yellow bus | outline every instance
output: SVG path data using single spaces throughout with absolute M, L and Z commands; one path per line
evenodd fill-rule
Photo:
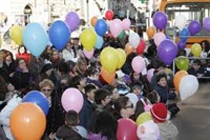
M 185 16 L 187 20 L 187 24 L 189 24 L 192 20 L 196 20 L 200 22 L 202 26 L 203 20 L 204 18 L 209 17 L 210 17 L 210 0 L 162 0 L 160 4 L 159 11 L 165 12 L 168 16 L 168 24 L 165 30 L 166 35 L 173 36 L 177 43 L 179 40 L 179 35 L 178 37 L 179 29 L 174 26 L 175 18 L 180 14 Z M 195 34 L 197 35 L 191 36 L 189 37 L 186 43 L 188 48 L 189 47 L 195 43 L 199 43 L 204 40 L 208 40 L 210 43 L 210 31 L 206 31 L 203 27 L 202 28 L 199 33 Z

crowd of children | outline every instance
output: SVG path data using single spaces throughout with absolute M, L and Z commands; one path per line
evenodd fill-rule
M 36 58 L 28 53 L 27 51 L 19 52 L 15 59 L 11 52 L 4 50 L 0 50 L 0 94 L 1 106 L 0 120 L 3 128 L 6 134 L 7 139 L 11 140 L 15 139 L 10 130 L 9 121 L 10 115 L 12 111 L 21 101 L 22 97 L 32 90 L 40 90 L 46 97 L 49 102 L 49 112 L 46 117 L 47 123 L 46 129 L 42 139 L 47 140 L 51 139 L 74 140 L 84 139 L 95 140 L 117 140 L 117 130 L 118 120 L 122 118 L 129 118 L 136 122 L 139 115 L 145 112 L 150 112 L 152 120 L 138 126 L 137 133 L 132 135 L 137 135 L 140 140 L 175 140 L 178 134 L 178 130 L 174 124 L 169 120 L 181 110 L 176 103 L 169 103 L 168 101 L 178 97 L 178 93 L 174 90 L 173 83 L 173 76 L 171 71 L 157 58 L 156 49 L 150 49 L 155 47 L 153 42 L 149 45 L 148 53 L 143 54 L 146 60 L 147 58 L 149 63 L 146 67 L 149 69 L 154 67 L 155 71 L 150 84 L 145 74 L 140 73 L 136 73 L 132 70 L 131 63 L 132 59 L 138 55 L 134 52 L 129 54 L 122 69 L 117 71 L 115 81 L 112 85 L 107 84 L 100 74 L 100 67 L 99 54 L 100 50 L 96 50 L 93 57 L 90 59 L 85 58 L 82 49 L 83 49 L 79 42 L 78 38 L 74 38 L 69 42 L 64 50 L 58 51 L 51 46 L 47 46 L 46 49 L 40 57 Z M 69 87 L 77 88 L 83 95 L 84 99 L 83 107 L 79 113 L 72 110 L 65 112 L 62 106 L 61 101 L 62 93 Z M 138 101 L 133 103 L 127 94 L 132 93 L 137 97 Z M 113 44 L 112 40 L 107 39 L 106 45 Z M 117 47 L 123 48 L 121 44 L 118 44 Z

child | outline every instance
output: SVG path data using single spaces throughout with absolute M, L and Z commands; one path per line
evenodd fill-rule
M 167 108 L 165 104 L 161 103 L 157 103 L 153 105 L 150 111 L 153 119 L 154 121 L 158 126 L 160 130 L 161 138 L 163 140 L 176 140 L 179 132 L 178 131 L 177 127 L 171 122 L 169 121 L 167 121 Z
M 202 66 L 201 65 L 201 61 L 197 59 L 193 61 L 192 67 L 188 70 L 188 74 L 196 76 L 198 78 L 200 78 L 204 76 L 204 70 Z
M 55 138 L 65 140 L 81 140 L 83 139 L 81 135 L 77 132 L 77 130 L 76 126 L 78 125 L 79 121 L 79 117 L 77 112 L 73 110 L 71 110 L 67 112 L 65 116 L 65 125 L 61 126 L 57 131 L 55 135 Z M 53 138 L 52 138 L 50 139 L 55 139 Z
M 142 86 L 141 82 L 134 82 L 132 85 L 132 91 L 136 96 L 137 94 L 138 99 L 141 100 L 139 99 L 144 98 L 143 93 L 143 84 Z
M 117 87 L 119 94 L 123 95 L 127 94 L 130 90 L 130 89 L 126 84 L 124 80 L 124 78 L 125 74 L 120 70 L 116 72 L 117 76 Z

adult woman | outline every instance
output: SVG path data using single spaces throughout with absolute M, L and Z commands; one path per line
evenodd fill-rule
M 114 106 L 116 113 L 113 114 L 115 115 L 117 119 L 124 118 L 130 118 L 133 114 L 134 116 L 134 109 L 133 105 L 130 101 L 128 97 L 124 96 L 122 96 L 118 98 L 115 102 Z

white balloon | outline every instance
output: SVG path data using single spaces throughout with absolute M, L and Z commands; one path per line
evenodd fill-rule
M 186 26 L 187 20 L 185 16 L 181 14 L 179 14 L 175 19 L 175 26 L 177 26 L 180 30 L 180 31 Z
M 139 100 L 137 95 L 133 93 L 130 93 L 126 95 L 129 99 L 132 104 L 134 105 L 134 110 L 136 107 L 136 105 Z
M 197 92 L 197 91 L 199 87 L 199 83 L 196 77 L 192 75 L 188 75 L 184 77 L 183 77 L 180 82 L 179 86 L 180 92 L 180 96 L 181 100 L 184 100 L 190 97 Z
M 160 32 L 159 32 L 155 34 L 153 38 L 154 38 L 154 42 L 157 47 L 159 47 L 160 43 L 164 40 L 166 39 L 166 37 L 164 33 Z
M 134 32 L 130 34 L 129 37 L 129 41 L 130 45 L 134 47 L 135 48 L 137 48 L 140 43 L 140 36 L 136 33 Z

